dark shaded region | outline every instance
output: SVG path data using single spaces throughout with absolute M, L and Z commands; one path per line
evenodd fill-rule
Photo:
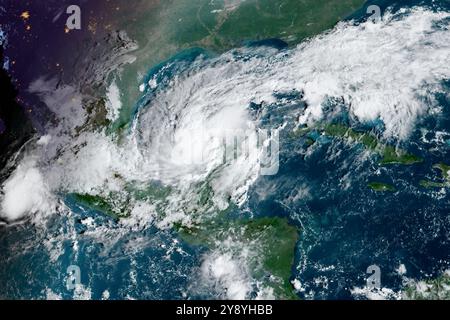
M 4 69 L 0 69 L 0 153 L 0 168 L 3 170 L 8 159 L 13 153 L 17 152 L 20 147 L 32 136 L 34 130 L 22 107 L 17 103 L 16 99 L 18 92 L 12 83 L 12 79 Z M 4 51 L 2 47 L 0 47 L 0 65 L 3 65 L 4 59 Z

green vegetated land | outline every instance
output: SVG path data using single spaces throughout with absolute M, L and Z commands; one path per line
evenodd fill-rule
M 438 163 L 440 164 L 435 164 L 433 167 L 440 170 L 443 177 L 445 179 L 448 181 L 450 180 L 450 165 L 447 165 L 443 163 Z
M 381 158 L 379 162 L 382 165 L 398 164 L 403 165 L 410 165 L 423 162 L 423 159 L 413 154 L 404 151 L 393 146 L 381 143 L 375 135 L 367 132 L 359 132 L 341 124 L 330 124 L 325 126 L 324 132 L 328 135 L 335 137 L 345 138 L 362 144 L 365 148 L 378 154 Z M 392 192 L 397 191 L 395 187 L 389 184 L 380 182 L 369 182 L 368 187 L 377 192 Z
M 279 299 L 297 299 L 292 285 L 290 281 L 295 252 L 295 247 L 298 240 L 298 228 L 288 223 L 287 219 L 279 217 L 260 217 L 252 219 L 238 219 L 229 217 L 226 210 L 215 215 L 202 214 L 213 207 L 212 198 L 214 194 L 208 179 L 204 182 L 195 187 L 193 202 L 197 205 L 192 208 L 192 225 L 187 226 L 180 221 L 174 224 L 174 229 L 179 235 L 181 239 L 190 244 L 205 247 L 212 251 L 220 250 L 224 247 L 227 249 L 226 253 L 238 256 L 246 249 L 249 253 L 246 257 L 246 262 L 253 278 L 265 287 L 273 289 L 274 296 Z M 155 205 L 160 219 L 165 216 L 166 200 L 171 192 L 170 188 L 157 185 L 150 185 L 145 188 L 133 188 L 131 184 L 125 188 L 127 192 L 112 192 L 108 195 L 70 194 L 69 196 L 82 206 L 109 216 L 116 220 L 129 218 L 134 201 L 147 201 Z M 230 243 L 231 247 L 224 246 L 224 242 Z M 230 208 L 234 206 L 230 203 Z
M 68 196 L 75 200 L 79 204 L 92 210 L 101 212 L 115 219 L 126 218 L 130 216 L 133 203 L 137 201 L 148 201 L 155 205 L 155 209 L 163 212 L 163 207 L 165 203 L 165 199 L 170 195 L 171 189 L 168 187 L 153 184 L 149 184 L 143 188 L 134 187 L 133 184 L 129 183 L 124 188 L 123 192 L 110 192 L 106 195 L 94 195 L 83 193 L 71 193 Z
M 294 257 L 295 246 L 298 239 L 298 233 L 297 228 L 289 224 L 286 219 L 278 217 L 262 217 L 264 218 L 235 220 L 223 219 L 205 222 L 200 225 L 191 227 L 185 227 L 181 225 L 176 226 L 182 239 L 188 243 L 196 245 L 205 245 L 211 250 L 220 251 L 226 241 L 230 241 L 236 248 L 226 248 L 238 257 L 243 250 L 249 250 L 245 258 L 252 273 L 252 277 L 265 287 L 272 288 L 277 299 L 297 299 L 290 281 Z
M 168 0 L 159 2 L 151 1 L 137 1 L 128 15 L 122 9 L 118 18 L 118 29 L 125 30 L 130 38 L 138 42 L 139 49 L 133 53 L 137 58 L 135 62 L 124 66 L 116 80 L 121 92 L 122 107 L 119 120 L 113 125 L 117 129 L 129 123 L 132 111 L 140 94 L 138 89 L 143 77 L 151 67 L 167 59 L 182 50 L 193 47 L 200 47 L 219 53 L 241 45 L 248 40 L 257 40 L 275 38 L 281 39 L 290 45 L 294 45 L 309 37 L 316 35 L 332 27 L 339 21 L 364 5 L 365 0 L 233 0 Z M 272 288 L 277 298 L 286 299 L 297 299 L 290 281 L 296 243 L 298 239 L 298 230 L 285 219 L 277 217 L 240 220 L 198 221 L 195 226 L 176 225 L 175 229 L 179 231 L 182 238 L 189 243 L 207 246 L 211 250 L 218 250 L 217 244 L 227 236 L 232 238 L 234 242 L 241 244 L 235 254 L 247 246 L 255 253 L 249 257 L 254 278 Z M 164 213 L 164 202 L 170 190 L 154 189 L 141 191 L 132 190 L 123 194 L 113 193 L 108 195 L 70 194 L 79 203 L 91 209 L 102 212 L 116 219 L 122 219 L 130 216 L 130 204 L 137 199 L 158 203 L 162 217 Z M 199 194 L 198 206 L 210 207 L 213 190 L 206 185 Z
M 450 300 L 450 272 L 446 271 L 440 276 L 434 279 L 419 281 L 414 283 L 407 286 L 403 293 L 403 298 L 407 300 Z
M 118 219 L 128 217 L 130 213 L 127 206 L 129 199 L 114 199 L 113 195 L 112 197 L 103 197 L 98 195 L 82 194 L 71 194 L 70 196 L 81 205 L 95 211 L 98 211 L 110 216 L 115 219 Z
M 292 137 L 296 138 L 297 137 L 306 136 L 305 142 L 308 147 L 315 143 L 315 139 L 314 135 L 309 135 L 313 132 L 340 139 L 360 144 L 367 150 L 371 151 L 379 156 L 379 164 L 382 166 L 398 164 L 396 165 L 411 165 L 423 162 L 423 159 L 413 154 L 385 143 L 381 142 L 379 138 L 374 134 L 370 132 L 365 132 L 357 131 L 344 124 L 338 123 L 322 123 L 310 128 L 308 127 L 302 127 L 293 132 Z M 373 181 L 368 183 L 368 187 L 377 192 L 396 191 L 395 187 L 386 183 Z
M 440 171 L 442 178 L 439 182 L 427 180 L 421 180 L 420 183 L 421 186 L 427 188 L 441 188 L 450 186 L 450 166 L 443 163 L 438 163 L 440 164 L 436 164 L 432 167 Z
M 219 53 L 239 45 L 248 40 L 256 40 L 272 38 L 277 38 L 293 45 L 333 27 L 336 23 L 363 6 L 365 0 L 245 0 L 165 0 L 156 5 L 152 2 L 147 11 L 141 2 L 139 12 L 132 11 L 133 19 L 122 12 L 117 18 L 119 22 L 118 27 L 125 30 L 130 37 L 138 42 L 139 49 L 133 53 L 137 58 L 136 62 L 125 66 L 118 80 L 118 85 L 121 90 L 123 106 L 121 112 L 121 116 L 116 126 L 120 126 L 128 123 L 132 109 L 140 94 L 138 88 L 141 80 L 138 75 L 145 75 L 151 67 L 167 59 L 182 50 L 194 47 L 200 47 Z
M 367 184 L 372 190 L 377 191 L 382 191 L 380 192 L 389 191 L 393 191 L 397 190 L 391 185 L 386 183 L 376 182 L 371 182 Z
M 418 156 L 388 144 L 382 143 L 377 136 L 372 133 L 356 131 L 348 126 L 340 123 L 333 123 L 329 124 L 320 124 L 311 128 L 305 127 L 297 129 L 291 136 L 294 137 L 306 136 L 306 145 L 310 146 L 315 143 L 315 139 L 307 134 L 315 131 L 330 136 L 361 144 L 365 148 L 379 155 L 380 159 L 379 164 L 383 166 L 396 164 L 401 165 L 410 165 L 422 163 L 423 159 Z M 450 186 L 450 165 L 443 163 L 433 164 L 433 168 L 440 171 L 441 175 L 441 181 L 420 180 L 419 185 L 425 188 L 441 188 Z M 388 191 L 396 191 L 395 187 L 389 184 L 380 182 L 369 182 L 367 186 L 375 191 L 383 192 Z
M 349 139 L 361 143 L 364 147 L 377 153 L 381 156 L 380 163 L 382 165 L 396 164 L 409 165 L 423 162 L 423 159 L 415 155 L 390 145 L 383 144 L 374 134 L 366 132 L 359 132 L 342 124 L 329 124 L 325 126 L 324 131 L 327 135 Z
M 192 47 L 202 47 L 219 53 L 241 44 L 245 41 L 273 38 L 281 39 L 290 45 L 294 45 L 309 37 L 316 35 L 332 27 L 340 20 L 364 5 L 364 0 L 189 0 L 167 0 L 163 1 L 137 1 L 132 12 L 133 18 L 121 11 L 117 28 L 126 30 L 127 34 L 138 43 L 139 49 L 133 53 L 137 58 L 135 62 L 125 66 L 116 81 L 121 91 L 122 106 L 120 120 L 114 125 L 121 127 L 129 122 L 132 109 L 140 94 L 138 89 L 143 76 L 153 66 L 182 50 Z M 211 250 L 220 250 L 220 243 L 228 237 L 239 246 L 232 252 L 237 255 L 245 247 L 253 251 L 249 258 L 254 278 L 273 289 L 277 298 L 296 299 L 290 280 L 295 248 L 299 231 L 284 218 L 270 217 L 271 218 L 199 220 L 192 227 L 178 223 L 174 227 L 182 239 L 191 244 L 205 246 Z M 149 201 L 156 204 L 163 217 L 165 198 L 172 192 L 168 188 L 156 187 L 140 190 L 130 187 L 127 193 L 112 193 L 106 196 L 83 194 L 71 194 L 81 204 L 119 220 L 129 216 L 131 203 L 136 200 Z M 376 136 L 370 133 L 359 132 L 340 124 L 329 124 L 321 129 L 326 135 L 356 141 L 380 156 L 380 165 L 400 164 L 409 165 L 422 162 L 421 158 L 380 142 Z M 434 167 L 440 170 L 446 182 L 420 181 L 421 185 L 427 187 L 440 187 L 450 184 L 449 172 L 450 166 L 438 164 Z M 213 191 L 206 182 L 199 194 L 198 206 L 210 207 Z M 395 187 L 381 182 L 369 182 L 368 187 L 380 192 L 395 191 Z M 433 288 L 448 284 L 448 276 L 427 283 Z M 104 101 L 101 102 L 102 117 L 94 118 L 94 123 L 85 125 L 104 124 Z M 409 291 L 411 296 L 418 295 L 411 287 Z M 313 145 L 315 140 L 309 137 L 306 142 Z

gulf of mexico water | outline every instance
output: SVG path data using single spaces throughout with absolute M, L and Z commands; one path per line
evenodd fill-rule
M 368 153 L 360 144 L 312 133 L 315 143 L 311 145 L 306 138 L 292 135 L 298 115 L 309 107 L 301 91 L 277 92 L 270 103 L 249 104 L 250 113 L 262 128 L 286 125 L 281 135 L 280 170 L 275 176 L 262 176 L 250 187 L 246 204 L 233 213 L 237 216 L 250 215 L 254 217 L 273 216 L 285 217 L 299 229 L 300 239 L 297 245 L 291 279 L 300 281 L 299 298 L 352 299 L 352 288 L 366 286 L 367 266 L 376 265 L 381 268 L 381 286 L 396 292 L 402 290 L 404 278 L 396 271 L 401 263 L 405 265 L 408 277 L 415 279 L 436 277 L 450 266 L 449 199 L 446 188 L 428 189 L 419 186 L 420 179 L 442 180 L 433 164 L 448 161 L 450 149 L 448 128 L 450 124 L 449 84 L 444 80 L 442 88 L 426 96 L 434 98 L 433 107 L 441 112 L 421 115 L 407 140 L 400 141 L 394 137 L 387 138 L 386 143 L 399 144 L 401 148 L 424 158 L 422 163 L 409 166 L 401 165 L 379 166 L 377 155 Z M 198 281 L 201 261 L 208 249 L 184 243 L 174 231 L 158 229 L 149 222 L 147 226 L 136 229 L 125 228 L 103 213 L 85 208 L 71 197 L 61 196 L 67 210 L 56 213 L 43 225 L 18 224 L 4 228 L 0 234 L 0 284 L 0 297 L 11 298 L 175 299 L 220 297 L 220 292 L 190 292 L 191 283 Z M 165 84 L 177 76 L 211 66 L 211 62 L 223 63 L 218 56 L 196 48 L 182 53 L 150 71 L 146 80 L 155 79 L 154 88 L 145 91 L 137 104 L 135 114 L 146 107 L 156 90 L 166 91 Z M 326 110 L 328 121 L 337 121 L 362 131 L 383 132 L 383 123 L 377 120 L 361 123 L 348 114 L 347 100 L 330 99 Z M 245 55 L 239 57 L 244 63 L 254 55 L 287 55 L 290 49 L 273 40 L 249 44 Z M 433 10 L 440 11 L 449 10 L 448 2 L 410 2 L 374 1 L 383 9 L 394 6 L 393 12 L 412 5 L 434 5 Z M 72 265 L 80 266 L 81 284 L 77 290 L 67 289 L 67 268 Z M 396 187 L 396 192 L 376 192 L 366 186 L 370 181 L 386 182 Z M 368 15 L 363 10 L 352 15 L 353 19 L 362 19 Z M 440 22 L 439 28 L 448 28 L 449 19 Z

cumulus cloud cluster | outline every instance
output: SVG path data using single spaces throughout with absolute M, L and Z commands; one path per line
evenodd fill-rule
M 42 174 L 34 161 L 29 161 L 19 165 L 10 178 L 4 183 L 3 187 L 4 197 L 1 206 L 1 216 L 10 221 L 18 220 L 29 214 L 35 213 L 50 214 L 55 210 L 52 198 L 53 198 Z
M 158 180 L 184 192 L 192 185 L 209 177 L 214 191 L 214 201 L 220 208 L 229 199 L 240 205 L 245 202 L 247 190 L 259 176 L 258 150 L 250 153 L 250 157 L 241 156 L 232 163 L 223 164 L 223 155 L 217 142 L 231 129 L 251 132 L 249 141 L 256 141 L 252 135 L 258 131 L 258 122 L 249 114 L 248 105 L 253 102 L 265 106 L 277 100 L 273 92 L 303 92 L 308 106 L 300 115 L 299 123 L 313 123 L 322 117 L 324 104 L 329 97 L 343 97 L 351 115 L 363 122 L 378 119 L 384 121 L 386 137 L 407 138 L 417 118 L 433 106 L 433 94 L 440 90 L 442 80 L 450 78 L 450 34 L 447 29 L 449 13 L 414 9 L 408 13 L 386 14 L 380 23 L 367 22 L 356 25 L 352 22 L 340 23 L 332 30 L 286 51 L 280 52 L 268 48 L 229 52 L 207 61 L 196 62 L 188 72 L 176 76 L 153 96 L 148 105 L 139 112 L 128 136 L 120 143 L 101 132 L 79 132 L 74 129 L 84 124 L 86 115 L 82 107 L 82 97 L 71 86 L 58 86 L 54 80 L 37 79 L 29 89 L 38 95 L 60 119 L 57 128 L 49 128 L 48 136 L 19 165 L 14 173 L 3 185 L 2 216 L 15 220 L 34 212 L 49 212 L 52 195 L 62 191 L 91 193 L 122 189 L 124 181 L 143 181 Z M 109 118 L 114 119 L 120 106 L 120 92 L 113 82 L 107 93 Z M 187 164 L 185 160 L 188 153 L 195 159 L 201 159 L 200 163 Z M 174 204 L 189 197 L 185 195 L 173 200 Z M 257 144 L 251 143 L 249 148 L 258 149 Z

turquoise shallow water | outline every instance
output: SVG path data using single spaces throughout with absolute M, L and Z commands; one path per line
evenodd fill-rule
M 257 217 L 274 215 L 286 218 L 299 229 L 300 239 L 297 245 L 291 279 L 301 279 L 304 290 L 298 293 L 300 298 L 351 299 L 351 287 L 365 286 L 365 269 L 374 263 L 382 269 L 382 285 L 395 291 L 402 289 L 402 278 L 394 271 L 400 263 L 405 264 L 410 278 L 434 277 L 450 266 L 450 243 L 449 194 L 437 197 L 435 191 L 422 188 L 418 182 L 436 174 L 432 164 L 448 161 L 450 154 L 449 138 L 443 144 L 432 139 L 437 131 L 448 131 L 450 127 L 449 85 L 444 84 L 444 92 L 436 92 L 436 99 L 443 112 L 438 116 L 424 116 L 419 122 L 410 139 L 402 144 L 402 148 L 422 157 L 425 162 L 411 166 L 393 165 L 379 169 L 376 157 L 361 158 L 362 146 L 348 144 L 341 140 L 323 136 L 314 131 L 306 137 L 291 137 L 292 125 L 286 127 L 281 136 L 280 170 L 277 175 L 260 177 L 251 188 L 248 202 L 242 210 L 236 209 L 230 216 L 244 216 L 250 213 Z M 67 299 L 75 297 L 73 291 L 67 290 L 65 270 L 72 264 L 79 265 L 81 272 L 81 282 L 94 299 L 101 299 L 107 290 L 110 299 L 138 298 L 151 299 L 217 298 L 214 293 L 196 293 L 189 290 L 192 283 L 197 281 L 201 258 L 207 248 L 192 246 L 182 242 L 174 231 L 165 231 L 152 227 L 122 233 L 115 220 L 99 212 L 87 209 L 70 197 L 64 197 L 64 201 L 73 213 L 69 216 L 54 215 L 44 230 L 25 224 L 4 228 L 0 234 L 0 297 L 15 298 L 45 298 L 51 292 Z M 190 70 L 195 61 L 195 68 L 201 68 L 221 57 L 197 48 L 182 52 L 168 61 L 150 69 L 146 81 L 156 76 L 157 83 L 156 90 L 164 90 L 167 83 L 176 75 Z M 276 96 L 276 102 L 267 106 L 268 112 L 260 118 L 261 127 L 268 128 L 277 126 L 291 117 L 292 111 L 307 108 L 300 91 Z M 380 121 L 361 124 L 353 121 L 338 102 L 332 100 L 328 107 L 331 115 L 328 120 L 346 124 L 356 130 L 380 132 L 384 129 Z M 395 185 L 398 191 L 377 193 L 366 186 L 373 179 Z M 82 222 L 91 217 L 99 227 L 97 236 L 85 237 L 86 227 Z M 155 91 L 148 89 L 136 106 L 135 115 L 148 104 Z M 273 40 L 248 45 L 276 47 L 280 50 L 288 50 L 280 42 Z M 340 181 L 349 176 L 353 182 L 344 190 Z M 295 198 L 298 190 L 305 190 L 308 196 Z M 257 115 L 260 106 L 251 104 L 250 109 Z M 66 238 L 60 235 L 76 235 L 76 248 L 72 238 Z M 386 6 L 392 2 L 379 0 L 379 5 Z M 307 138 L 315 140 L 312 150 Z M 63 252 L 54 258 L 52 252 Z M 399 7 L 411 1 L 399 2 Z M 268 195 L 264 190 L 276 190 Z

